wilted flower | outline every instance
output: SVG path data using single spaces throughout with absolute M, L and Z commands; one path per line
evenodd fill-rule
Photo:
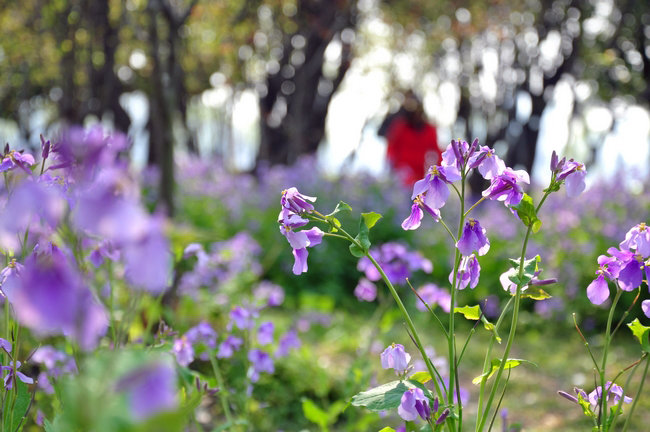
M 408 368 L 408 364 L 411 358 L 410 354 L 406 353 L 403 345 L 393 343 L 384 350 L 380 355 L 382 368 L 387 369 L 392 368 L 399 374 L 405 372 Z

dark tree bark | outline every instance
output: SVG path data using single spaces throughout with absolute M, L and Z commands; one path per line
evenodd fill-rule
M 329 103 L 342 81 L 350 65 L 352 55 L 350 43 L 340 40 L 340 34 L 345 28 L 354 29 L 356 18 L 356 1 L 348 0 L 299 0 L 298 5 L 297 22 L 299 29 L 295 34 L 286 35 L 279 71 L 267 77 L 266 94 L 260 100 L 261 120 L 261 139 L 258 162 L 262 160 L 275 164 L 288 164 L 294 162 L 299 155 L 315 153 L 325 134 L 325 120 Z M 326 76 L 323 70 L 325 49 L 336 37 L 342 44 L 341 62 L 334 76 Z M 297 35 L 303 36 L 306 42 L 302 49 L 305 61 L 300 64 L 292 63 L 290 59 L 295 51 L 290 40 Z

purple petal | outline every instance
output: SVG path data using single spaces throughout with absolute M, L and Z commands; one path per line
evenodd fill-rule
M 587 288 L 587 296 L 592 304 L 599 305 L 608 299 L 610 294 L 608 284 L 603 275 L 601 274 L 592 282 L 591 282 Z

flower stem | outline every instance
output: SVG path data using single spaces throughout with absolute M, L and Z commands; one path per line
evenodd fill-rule
M 573 313 L 573 319 L 575 327 L 582 340 L 591 358 L 598 373 L 600 373 L 600 368 L 594 356 L 592 351 L 591 350 L 588 342 L 581 331 L 577 323 L 576 319 L 576 315 L 577 314 Z
M 600 371 L 600 379 L 601 391 L 599 404 L 600 406 L 599 411 L 599 423 L 602 431 L 605 432 L 608 430 L 607 419 L 607 410 L 606 401 L 609 390 L 606 386 L 605 376 L 606 374 L 606 365 L 611 338 L 611 327 L 615 309 L 623 291 L 618 288 L 616 294 L 609 312 L 606 328 L 605 341 Z
M 224 385 L 224 381 L 222 376 L 217 362 L 216 357 L 213 351 L 210 355 L 210 362 L 212 366 L 213 371 L 219 387 L 219 396 L 225 416 L 232 429 L 235 426 L 233 420 L 228 400 L 228 391 Z
M 639 388 L 633 402 L 632 406 L 630 407 L 630 411 L 627 416 L 622 432 L 626 432 L 629 424 L 630 419 L 633 417 L 633 413 L 635 409 L 643 389 L 647 374 L 648 374 L 648 368 L 650 364 L 650 357 L 646 357 L 646 363 L 643 374 L 641 380 Z
M 506 362 L 512 346 L 515 337 L 521 300 L 521 290 L 523 285 L 521 281 L 523 277 L 525 257 L 529 238 L 533 228 L 529 226 L 526 233 L 523 244 L 522 249 L 519 267 L 519 282 L 517 285 L 510 331 L 506 345 L 495 380 L 484 411 L 481 416 L 481 420 L 477 429 L 477 430 L 482 431 L 486 421 L 489 416 L 489 412 L 504 370 Z

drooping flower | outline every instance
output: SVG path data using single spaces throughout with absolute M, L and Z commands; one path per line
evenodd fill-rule
M 290 226 L 284 224 L 279 227 L 281 232 L 286 238 L 293 249 L 294 260 L 294 265 L 292 270 L 294 274 L 299 275 L 307 271 L 308 269 L 307 260 L 308 254 L 307 247 L 312 247 L 321 243 L 324 232 L 317 227 L 314 227 L 308 230 L 296 231 L 292 230 Z
M 362 301 L 371 302 L 375 300 L 377 295 L 377 288 L 374 283 L 365 278 L 361 278 L 355 288 L 354 293 L 358 300 Z
M 624 395 L 622 387 L 610 381 L 607 381 L 605 387 L 607 393 L 605 397 L 605 401 L 609 402 L 610 395 L 612 395 L 613 403 L 614 405 L 618 403 L 622 397 L 624 403 L 631 403 L 633 399 Z M 598 386 L 588 395 L 588 399 L 593 409 L 599 405 L 602 395 L 602 386 Z
M 603 275 L 599 274 L 597 278 L 589 284 L 586 291 L 588 298 L 592 304 L 599 305 L 608 299 L 610 294 L 608 284 Z
M 122 377 L 116 385 L 117 390 L 126 394 L 129 401 L 128 405 L 133 418 L 139 421 L 143 421 L 158 413 L 174 410 L 178 404 L 176 392 L 176 374 L 174 368 L 166 362 L 153 362 L 153 363 L 142 366 Z
M 471 255 L 463 257 L 458 268 L 457 277 L 457 289 L 461 290 L 465 289 L 469 285 L 472 290 L 477 286 L 479 280 L 481 267 L 475 254 L 471 254 Z M 453 269 L 449 276 L 449 282 L 453 284 Z
M 417 292 L 421 299 L 416 300 L 416 309 L 423 311 L 427 311 L 426 307 L 421 300 L 425 302 L 432 308 L 438 305 L 446 312 L 449 313 L 451 308 L 451 296 L 449 292 L 432 283 L 428 283 L 419 288 Z
M 408 368 L 408 363 L 410 362 L 411 358 L 410 354 L 406 353 L 403 345 L 393 343 L 386 348 L 380 355 L 381 360 L 381 364 L 384 369 L 388 369 L 393 368 L 397 374 L 404 373 Z
M 482 228 L 478 220 L 470 218 L 466 223 L 462 232 L 460 239 L 457 241 L 456 246 L 463 256 L 468 256 L 475 252 L 477 252 L 480 257 L 484 255 L 489 251 L 490 243 L 486 235 L 486 230 Z
M 400 404 L 398 407 L 398 413 L 400 417 L 406 421 L 415 421 L 419 416 L 426 420 L 430 418 L 431 412 L 428 399 L 420 388 L 413 387 L 403 393 Z M 419 410 L 415 407 L 419 402 Z
M 530 184 L 530 179 L 528 173 L 523 170 L 516 170 L 506 167 L 501 174 L 492 178 L 490 186 L 481 194 L 488 199 L 502 201 L 509 207 L 519 204 L 523 196 L 523 190 L 521 183 Z
M 437 209 L 429 207 L 425 201 L 426 201 L 422 194 L 416 196 L 413 202 L 410 215 L 403 221 L 401 226 L 405 230 L 416 230 L 420 225 L 424 215 L 423 209 L 430 215 L 431 215 L 436 222 L 440 220 L 440 211 Z

